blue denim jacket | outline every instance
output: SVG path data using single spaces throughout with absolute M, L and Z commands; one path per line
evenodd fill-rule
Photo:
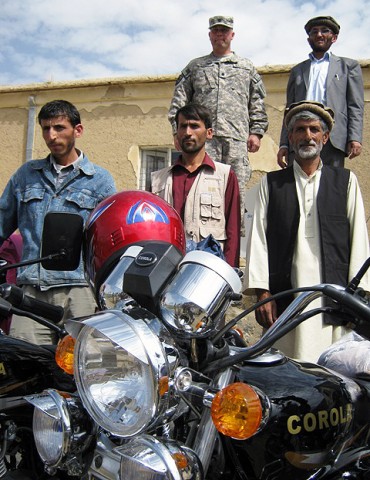
M 41 242 L 44 217 L 47 212 L 52 211 L 79 213 L 86 222 L 88 216 L 98 203 L 108 196 L 116 192 L 114 180 L 108 171 L 92 163 L 84 156 L 80 163 L 66 176 L 61 184 L 56 186 L 55 175 L 49 157 L 43 159 L 30 161 L 21 166 L 10 179 L 0 199 L 0 244 L 18 228 L 23 238 L 23 253 L 22 260 L 36 259 L 40 257 Z M 36 286 L 42 289 L 54 286 L 69 285 L 87 285 L 84 275 L 82 261 L 76 271 L 47 271 L 39 264 L 29 265 L 18 270 L 17 281 L 19 285 L 27 284 Z

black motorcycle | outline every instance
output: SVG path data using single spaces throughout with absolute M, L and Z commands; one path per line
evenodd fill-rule
M 33 406 L 23 398 L 31 394 L 41 392 L 48 387 L 72 392 L 76 389 L 73 377 L 59 367 L 55 359 L 55 345 L 35 345 L 29 342 L 6 335 L 0 329 L 0 479 L 46 479 L 51 477 L 45 473 L 43 464 L 37 452 L 33 437 Z M 52 213 L 46 216 L 43 234 L 42 258 L 10 265 L 3 262 L 0 267 L 0 314 L 6 316 L 10 314 L 22 315 L 47 326 L 62 338 L 66 335 L 66 331 L 57 325 L 63 316 L 63 308 L 53 306 L 24 295 L 21 288 L 5 283 L 5 274 L 8 269 L 20 267 L 33 263 L 41 263 L 44 268 L 67 270 L 74 270 L 80 262 L 82 230 L 82 217 L 68 214 L 68 227 L 64 214 Z
M 218 479 L 243 480 L 364 479 L 370 478 L 369 418 L 370 414 L 370 385 L 368 372 L 360 372 L 352 377 L 317 364 L 294 361 L 272 347 L 275 342 L 302 322 L 323 311 L 340 324 L 350 326 L 365 339 L 370 338 L 370 309 L 368 299 L 358 287 L 362 276 L 369 266 L 370 259 L 347 287 L 325 284 L 283 292 L 278 296 L 299 294 L 274 324 L 256 344 L 248 347 L 234 327 L 241 318 L 263 303 L 259 303 L 225 325 L 225 314 L 232 300 L 240 298 L 241 282 L 238 273 L 222 260 L 209 253 L 194 250 L 173 263 L 173 251 L 162 248 L 163 242 L 138 242 L 136 247 L 122 250 L 109 266 L 95 291 L 98 303 L 102 311 L 81 321 L 69 321 L 65 327 L 75 340 L 73 368 L 78 393 L 70 395 L 50 388 L 39 395 L 27 395 L 27 400 L 35 406 L 33 428 L 37 449 L 48 473 L 64 472 L 82 479 L 114 480 L 119 479 L 161 480 Z M 331 305 L 309 310 L 310 303 L 319 296 L 333 300 Z M 89 421 L 97 426 L 94 442 L 85 441 L 90 434 Z M 157 289 L 146 289 L 157 279 L 165 279 Z

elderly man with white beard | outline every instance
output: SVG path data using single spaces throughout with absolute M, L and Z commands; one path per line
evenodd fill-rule
M 348 170 L 323 165 L 320 155 L 323 146 L 328 140 L 334 121 L 334 115 L 332 110 L 317 102 L 302 101 L 291 105 L 286 111 L 284 120 L 295 155 L 293 165 L 281 171 L 270 172 L 262 179 L 256 202 L 251 234 L 248 244 L 244 285 L 246 294 L 256 293 L 258 301 L 287 289 L 325 283 L 332 283 L 345 286 L 369 256 L 369 246 L 365 214 L 361 193 L 356 176 Z M 316 362 L 321 352 L 347 332 L 344 326 L 330 324 L 322 315 L 316 315 L 296 328 L 277 343 L 276 347 L 292 358 Z M 256 321 L 267 330 L 293 298 L 268 302 L 256 311 Z M 365 275 L 360 286 L 369 292 L 369 275 Z

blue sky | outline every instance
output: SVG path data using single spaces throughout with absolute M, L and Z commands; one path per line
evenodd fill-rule
M 293 64 L 306 58 L 309 50 L 303 25 L 312 17 L 319 15 L 332 15 L 341 24 L 341 32 L 332 50 L 336 54 L 364 60 L 370 59 L 370 0 L 305 1 L 301 0 L 189 0 L 66 0 L 60 2 L 47 0 L 0 0 L 0 85 L 19 85 L 43 82 L 144 75 L 177 74 L 192 58 L 209 53 L 208 17 L 221 14 L 234 16 L 235 37 L 232 44 L 234 51 L 240 55 L 251 59 L 256 66 Z

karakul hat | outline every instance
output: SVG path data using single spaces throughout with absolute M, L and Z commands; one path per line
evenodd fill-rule
M 340 26 L 334 18 L 330 16 L 319 16 L 311 19 L 306 23 L 305 27 L 304 27 L 307 34 L 309 34 L 310 30 L 315 26 L 324 25 L 331 29 L 332 30 L 334 34 L 339 34 L 340 28 Z
M 284 116 L 284 123 L 286 127 L 287 127 L 292 117 L 296 114 L 303 111 L 309 111 L 318 115 L 324 120 L 328 127 L 329 131 L 331 131 L 333 127 L 334 123 L 334 113 L 332 109 L 323 105 L 322 103 L 313 101 L 304 100 L 299 102 L 293 103 L 285 109 Z

